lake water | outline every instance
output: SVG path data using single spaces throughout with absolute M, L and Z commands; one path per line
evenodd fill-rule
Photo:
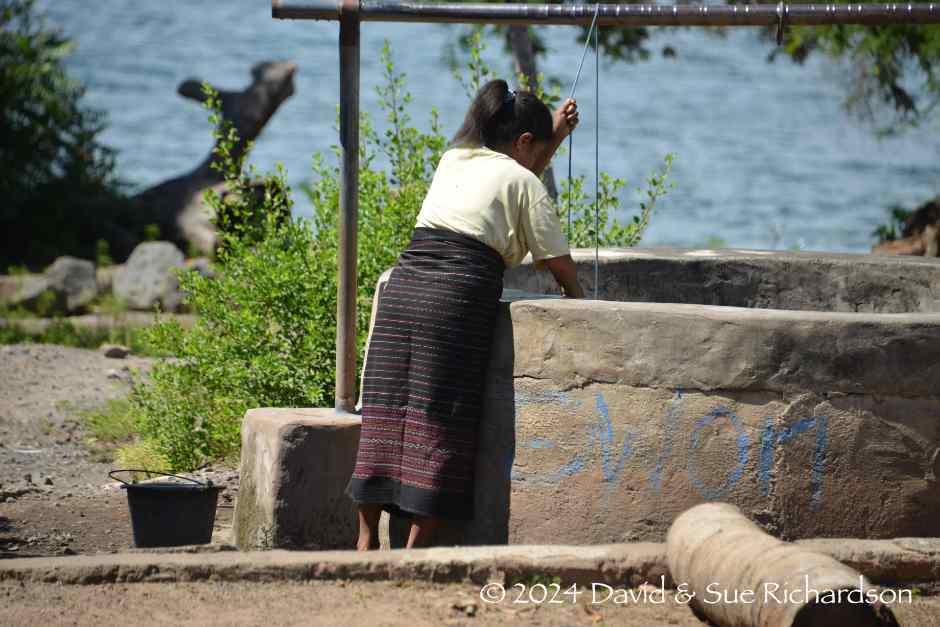
M 674 191 L 659 203 L 644 243 L 698 246 L 717 236 L 730 246 L 864 252 L 872 245 L 871 230 L 885 219 L 889 205 L 915 206 L 940 193 L 940 129 L 937 125 L 881 141 L 842 110 L 846 69 L 819 57 L 800 67 L 785 59 L 766 63 L 770 46 L 752 29 L 733 29 L 721 38 L 699 29 L 661 30 L 651 40 L 652 59 L 634 65 L 601 60 L 600 119 L 594 119 L 594 58 L 588 57 L 577 93 L 583 119 L 575 138 L 574 170 L 587 176 L 593 190 L 595 124 L 600 124 L 600 169 L 625 179 L 632 191 L 669 151 L 675 154 Z M 266 0 L 124 2 L 41 1 L 50 23 L 63 29 L 78 45 L 68 62 L 72 75 L 88 84 L 87 103 L 107 112 L 110 124 L 102 139 L 118 150 L 119 174 L 139 188 L 191 169 L 211 148 L 210 128 L 203 108 L 176 95 L 176 86 L 186 78 L 207 79 L 220 88 L 241 89 L 250 81 L 249 69 L 257 61 L 289 59 L 299 64 L 295 95 L 282 106 L 258 140 L 251 160 L 263 170 L 283 161 L 293 185 L 310 177 L 311 156 L 338 142 L 333 124 L 338 97 L 337 23 L 273 20 Z M 362 108 L 379 118 L 375 86 L 381 77 L 378 54 L 386 37 L 414 96 L 413 118 L 424 126 L 432 106 L 439 108 L 445 135 L 454 133 L 469 101 L 446 63 L 446 51 L 461 27 L 440 25 L 367 23 L 363 25 Z M 574 27 L 545 27 L 542 32 L 551 50 L 539 68 L 569 89 L 581 50 Z M 504 77 L 511 67 L 500 42 L 491 38 L 485 56 Z M 625 192 L 621 218 L 637 211 L 638 195 Z M 665 58 L 657 52 L 667 44 L 677 49 L 677 58 Z M 308 215 L 311 205 L 297 193 L 297 211 Z M 559 157 L 555 167 L 564 172 L 568 160 Z

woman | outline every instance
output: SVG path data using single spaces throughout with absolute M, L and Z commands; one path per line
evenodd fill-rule
M 443 154 L 422 207 L 408 248 L 401 254 L 380 297 L 363 374 L 362 428 L 356 466 L 346 491 L 358 505 L 359 532 L 358 551 L 378 548 L 378 521 L 382 509 L 413 517 L 407 547 L 428 546 L 440 518 L 468 519 L 473 517 L 473 471 L 484 376 L 505 267 L 517 266 L 529 251 L 535 262 L 550 269 L 568 297 L 584 297 L 554 205 L 539 177 L 557 148 L 579 121 L 575 100 L 569 99 L 553 113 L 531 92 L 511 92 L 504 80 L 493 80 L 480 88 L 450 149 Z

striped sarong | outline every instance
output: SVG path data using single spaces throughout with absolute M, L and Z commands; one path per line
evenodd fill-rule
M 355 468 L 346 491 L 358 503 L 382 504 L 388 512 L 456 519 L 473 518 L 473 489 L 477 431 L 482 408 L 483 386 L 505 265 L 498 251 L 467 235 L 441 229 L 417 227 L 406 250 L 401 253 L 379 298 L 363 376 L 362 427 Z

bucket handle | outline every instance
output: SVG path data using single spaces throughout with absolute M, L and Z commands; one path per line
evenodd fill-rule
M 146 473 L 149 475 L 156 475 L 177 478 L 182 480 L 191 482 L 202 487 L 210 487 L 213 485 L 211 481 L 203 482 L 192 478 L 159 471 L 155 471 L 143 469 L 118 469 L 109 471 L 108 476 L 113 479 L 120 482 L 125 486 L 137 484 L 136 480 L 128 482 L 114 475 L 117 473 L 127 473 L 131 472 L 138 473 Z

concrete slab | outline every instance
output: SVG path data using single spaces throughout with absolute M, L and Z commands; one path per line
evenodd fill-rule
M 626 249 L 609 248 L 600 251 L 598 268 L 599 296 L 602 300 L 699 304 L 799 310 L 888 313 L 912 312 L 940 313 L 940 258 L 813 252 L 768 251 L 740 249 L 688 249 L 665 247 L 639 247 Z M 560 293 L 549 270 L 535 270 L 528 258 L 523 264 L 506 272 L 504 284 L 508 287 L 538 293 Z M 578 267 L 579 280 L 587 295 L 593 294 L 594 270 L 594 249 L 573 249 L 572 255 Z

